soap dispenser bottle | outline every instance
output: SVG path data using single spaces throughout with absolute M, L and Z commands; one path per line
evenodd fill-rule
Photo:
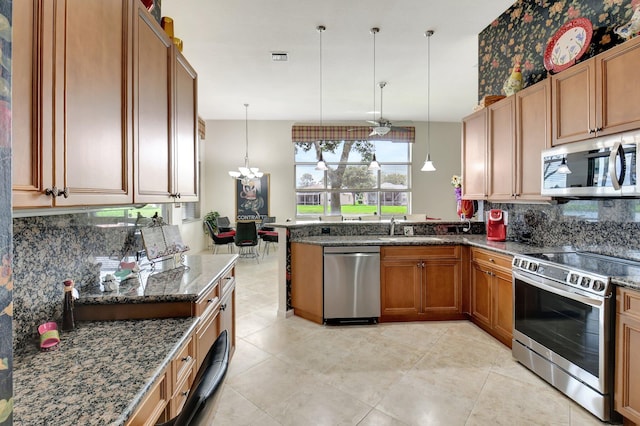
M 75 329 L 74 310 L 74 281 L 70 279 L 64 280 L 64 296 L 63 313 L 62 330 L 67 331 Z

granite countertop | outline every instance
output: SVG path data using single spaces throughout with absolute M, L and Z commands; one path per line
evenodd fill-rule
M 105 292 L 103 284 L 83 287 L 80 291 L 80 297 L 75 303 L 82 305 L 113 304 L 128 303 L 148 303 L 174 301 L 195 301 L 211 283 L 219 279 L 222 275 L 238 258 L 237 254 L 206 254 L 186 256 L 182 265 L 175 267 L 172 262 L 158 263 L 154 269 L 144 265 L 136 277 L 124 280 L 120 284 L 118 290 Z M 108 273 L 113 273 L 118 265 L 114 265 L 113 269 L 103 268 L 101 272 L 101 279 Z
M 382 246 L 405 245 L 446 245 L 450 244 L 467 245 L 491 250 L 512 256 L 521 254 L 546 252 L 569 251 L 575 250 L 571 246 L 553 247 L 545 247 L 529 245 L 515 242 L 505 242 L 487 241 L 486 235 L 456 234 L 450 235 L 391 236 L 383 235 L 353 236 L 329 236 L 331 235 L 301 237 L 291 242 L 328 246 L 350 246 L 373 245 Z M 633 275 L 629 276 L 616 276 L 610 278 L 615 285 L 633 289 L 640 290 L 640 275 Z
M 197 317 L 174 319 L 95 322 L 79 322 L 73 331 L 61 332 L 61 341 L 57 350 L 41 353 L 34 344 L 14 353 L 13 377 L 14 381 L 14 404 L 13 425 L 123 425 L 133 413 L 150 387 L 163 371 L 195 328 Z

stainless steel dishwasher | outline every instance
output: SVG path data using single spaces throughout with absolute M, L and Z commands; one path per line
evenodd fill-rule
M 360 321 L 377 322 L 380 315 L 380 246 L 344 246 L 342 247 L 324 247 L 323 312 L 324 322 L 351 322 Z

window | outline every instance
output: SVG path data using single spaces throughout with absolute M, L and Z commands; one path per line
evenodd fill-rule
M 294 142 L 295 183 L 297 211 L 297 217 L 328 215 L 404 215 L 410 212 L 411 177 L 411 144 L 407 142 L 375 141 L 326 141 L 322 142 Z M 316 170 L 316 165 L 321 152 L 328 167 L 326 171 Z M 367 170 L 374 153 L 381 167 L 378 171 Z

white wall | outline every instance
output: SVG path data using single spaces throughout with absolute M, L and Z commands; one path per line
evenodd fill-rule
M 416 143 L 413 150 L 413 213 L 426 213 L 430 216 L 453 220 L 457 219 L 454 192 L 450 182 L 452 175 L 461 173 L 461 125 L 457 123 L 431 123 L 431 158 L 437 168 L 437 172 L 420 172 L 427 153 L 426 140 L 427 127 L 425 122 L 414 122 L 416 129 Z M 214 209 L 224 216 L 235 217 L 235 181 L 228 175 L 228 170 L 234 170 L 244 162 L 245 148 L 245 122 L 241 120 L 218 121 L 212 120 L 206 122 L 206 139 L 201 153 L 202 169 L 202 215 Z M 249 159 L 252 166 L 270 174 L 270 215 L 276 217 L 279 222 L 290 218 L 295 219 L 296 210 L 294 188 L 293 148 L 291 141 L 291 128 L 294 122 L 288 121 L 249 121 Z

